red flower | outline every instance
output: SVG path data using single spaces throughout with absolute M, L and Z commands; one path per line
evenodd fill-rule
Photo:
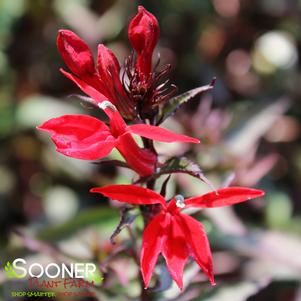
M 98 103 L 108 99 L 114 104 L 123 115 L 129 118 L 135 116 L 134 104 L 129 98 L 120 80 L 119 74 L 120 72 L 120 66 L 117 59 L 110 49 L 101 44 L 98 47 L 97 67 L 95 65 L 91 51 L 85 42 L 74 33 L 68 30 L 60 30 L 57 39 L 57 47 L 64 61 L 73 74 L 67 72 L 62 69 L 60 70 L 64 75 L 77 84 L 79 88 Z
M 159 35 L 159 31 L 160 33 L 158 22 L 154 15 L 149 12 L 143 7 L 139 5 L 138 9 L 138 13 L 132 20 L 129 25 L 128 32 L 128 36 L 131 43 L 133 47 L 136 51 L 138 55 L 136 66 L 139 76 L 141 81 L 147 80 L 151 72 L 152 62 L 152 57 L 154 49 L 158 41 Z
M 144 124 L 127 125 L 124 121 L 114 105 L 106 100 L 99 105 L 109 117 L 109 127 L 103 122 L 91 116 L 79 115 L 66 115 L 56 118 L 51 119 L 42 124 L 38 129 L 49 132 L 58 152 L 70 157 L 87 160 L 93 160 L 100 159 L 106 156 L 116 147 L 131 168 L 137 172 L 140 176 L 147 176 L 153 174 L 155 169 L 157 158 L 155 154 L 149 150 L 140 148 L 135 141 L 131 134 L 136 134 L 143 137 L 163 142 L 178 142 L 199 143 L 199 140 L 188 136 L 177 134 L 168 130 L 155 126 Z
M 163 197 L 152 190 L 132 185 L 112 185 L 104 187 L 91 189 L 91 192 L 96 192 L 113 199 L 123 202 L 137 205 L 144 204 L 161 204 L 161 210 L 159 214 L 154 217 L 144 230 L 143 236 L 140 262 L 142 274 L 146 289 L 149 285 L 150 279 L 160 252 L 165 259 L 169 272 L 181 290 L 183 287 L 183 283 L 182 279 L 184 266 L 188 257 L 191 256 L 201 268 L 213 285 L 215 284 L 213 270 L 212 258 L 209 243 L 205 232 L 201 223 L 197 221 L 188 215 L 180 213 L 181 209 L 190 207 L 205 208 L 226 206 L 231 205 L 265 195 L 263 191 L 259 190 L 242 187 L 233 187 L 225 188 L 199 196 L 185 199 L 181 196 L 177 196 L 167 203 Z

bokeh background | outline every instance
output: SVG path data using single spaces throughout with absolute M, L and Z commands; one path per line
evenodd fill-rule
M 118 206 L 88 192 L 91 187 L 112 183 L 130 183 L 133 177 L 129 172 L 107 164 L 95 164 L 65 157 L 56 153 L 48 136 L 37 132 L 35 127 L 47 119 L 69 113 L 99 114 L 83 106 L 75 95 L 82 93 L 59 73 L 59 68 L 64 65 L 57 51 L 55 42 L 58 29 L 67 28 L 77 33 L 96 51 L 98 43 L 104 43 L 115 52 L 121 63 L 131 50 L 127 37 L 127 24 L 136 11 L 138 4 L 142 4 L 159 19 L 161 35 L 154 59 L 160 52 L 162 65 L 168 63 L 172 64 L 171 81 L 178 86 L 179 93 L 209 83 L 213 76 L 218 77 L 214 91 L 192 100 L 164 125 L 200 138 L 203 144 L 192 150 L 182 145 L 157 145 L 164 156 L 186 154 L 200 165 L 205 175 L 218 187 L 229 185 L 253 186 L 266 190 L 266 197 L 229 208 L 215 209 L 193 212 L 194 216 L 204 223 L 212 245 L 218 286 L 211 288 L 195 265 L 190 262 L 185 270 L 185 290 L 181 293 L 170 284 L 163 268 L 161 274 L 164 292 L 154 292 L 151 300 L 238 301 L 301 301 L 301 146 L 300 142 L 301 98 L 301 35 L 300 16 L 301 2 L 297 0 L 166 0 L 157 1 L 95 0 L 0 0 L 0 265 L 0 300 L 11 300 L 10 293 L 13 289 L 28 290 L 28 284 L 6 278 L 2 269 L 7 261 L 19 257 L 42 263 L 52 260 L 67 262 L 91 260 L 98 264 L 105 281 L 94 289 L 98 298 L 78 298 L 78 300 L 140 300 L 139 270 L 127 253 L 127 247 L 131 243 L 126 229 L 118 236 L 116 245 L 112 246 L 108 240 L 119 219 Z M 186 175 L 172 176 L 168 194 L 180 192 L 188 196 L 202 193 L 210 189 L 203 183 Z M 142 222 L 138 218 L 134 226 L 137 233 L 141 232 Z

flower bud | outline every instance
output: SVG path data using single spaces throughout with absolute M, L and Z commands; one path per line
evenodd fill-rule
M 152 57 L 153 52 L 158 40 L 159 36 L 159 27 L 158 22 L 154 15 L 149 12 L 143 7 L 139 5 L 138 9 L 138 13 L 132 20 L 129 25 L 128 32 L 129 39 L 133 47 L 137 53 L 138 57 L 136 66 L 140 79 L 144 79 L 148 77 L 151 71 Z
M 69 30 L 60 30 L 57 39 L 57 46 L 60 53 L 64 61 L 70 70 L 75 74 L 79 76 L 93 75 L 95 71 L 93 56 L 89 48 L 85 42 L 76 35 L 76 34 Z

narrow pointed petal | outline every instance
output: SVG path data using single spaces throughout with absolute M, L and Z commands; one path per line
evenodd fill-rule
M 159 214 L 148 224 L 143 233 L 142 241 L 142 245 L 140 257 L 140 265 L 141 271 L 145 286 L 146 289 L 149 285 L 149 284 L 155 265 L 157 261 L 158 257 L 162 250 L 163 242 L 165 238 L 165 231 L 169 224 L 169 221 L 166 214 Z
M 93 56 L 89 48 L 85 42 L 80 38 L 76 34 L 69 30 L 60 30 L 57 39 L 57 46 L 60 53 L 63 59 L 70 70 L 75 74 L 79 76 L 85 75 L 92 75 L 95 71 Z
M 51 137 L 57 148 L 57 151 L 67 156 L 80 159 L 93 160 L 102 158 L 109 154 L 115 145 L 115 139 L 111 134 L 108 127 L 101 121 L 93 117 L 84 115 L 65 115 L 60 117 L 51 119 L 37 128 L 40 130 L 45 131 L 50 133 Z
M 156 204 L 160 203 L 161 205 L 165 207 L 165 199 L 159 194 L 149 189 L 138 186 L 132 185 L 108 185 L 110 186 L 98 187 L 93 188 L 89 191 L 103 194 L 105 196 L 118 201 L 131 204 Z
M 187 240 L 185 232 L 183 231 L 183 227 L 179 216 L 175 215 L 171 217 L 171 221 L 170 226 L 166 232 L 166 240 L 164 241 L 162 253 L 166 261 L 167 267 L 170 273 L 172 278 L 174 279 L 178 286 L 182 291 L 183 287 L 183 272 L 185 264 L 189 255 L 186 240 Z
M 70 73 L 69 73 L 62 69 L 59 70 L 65 75 L 65 76 L 76 84 L 81 90 L 92 98 L 96 103 L 97 104 L 99 104 L 108 99 L 107 98 L 107 97 L 102 94 L 95 89 L 90 85 Z
M 136 125 L 132 125 L 128 126 L 128 129 L 134 134 L 140 135 L 140 136 L 154 140 L 164 142 L 176 142 L 195 143 L 201 143 L 198 139 L 184 135 L 178 134 L 166 129 L 161 128 L 161 127 L 144 124 L 134 124 Z
M 117 139 L 116 143 L 116 147 L 125 159 L 129 166 L 141 176 L 144 177 L 149 176 L 153 174 L 155 170 L 157 161 L 157 157 L 151 150 L 145 149 L 140 148 L 136 142 L 133 138 L 130 133 L 125 133 Z
M 211 252 L 209 242 L 206 234 L 201 223 L 200 223 L 193 218 L 187 215 L 181 214 L 178 216 L 179 222 L 182 224 L 182 228 L 185 234 L 186 240 L 189 247 L 190 254 L 201 268 L 208 278 L 211 283 L 211 285 L 215 285 L 213 270 L 213 265 Z
M 227 188 L 219 189 L 219 190 L 208 193 L 201 196 L 193 197 L 185 200 L 185 207 L 196 207 L 201 208 L 220 207 L 227 206 L 235 204 L 259 197 L 264 196 L 265 192 L 261 190 L 248 188 L 244 187 L 229 187 Z

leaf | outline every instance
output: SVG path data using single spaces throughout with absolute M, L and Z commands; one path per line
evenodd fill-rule
M 157 125 L 161 123 L 167 118 L 173 114 L 179 107 L 180 106 L 188 101 L 204 92 L 208 91 L 212 89 L 213 89 L 216 79 L 217 78 L 213 78 L 211 82 L 207 85 L 196 88 L 179 95 L 172 98 L 171 99 L 167 105 L 162 109 L 161 115 L 158 120 Z
M 111 243 L 114 244 L 115 244 L 114 238 L 126 227 L 131 225 L 131 224 L 135 219 L 138 215 L 139 214 L 134 214 L 129 211 L 132 211 L 132 208 L 125 207 L 121 209 L 120 214 L 121 215 L 119 223 L 113 233 L 110 238 Z
M 242 301 L 248 300 L 251 296 L 255 295 L 269 285 L 271 281 L 270 279 L 260 279 L 253 281 L 241 281 L 231 285 L 224 285 L 219 288 L 215 293 L 210 296 L 206 296 L 203 298 L 197 300 L 216 301 L 233 301 L 231 300 Z
M 212 190 L 216 190 L 215 189 L 212 183 L 206 178 L 198 164 L 192 161 L 185 157 L 173 157 L 165 162 L 165 163 L 158 172 L 149 177 L 141 178 L 134 183 L 134 184 L 146 182 L 150 180 L 153 180 L 158 178 L 162 175 L 168 174 L 170 175 L 174 173 L 184 173 L 199 179 L 201 180 L 209 186 Z
M 17 126 L 23 129 L 28 128 L 34 128 L 38 125 L 52 118 L 59 116 L 63 114 L 78 114 L 82 113 L 82 109 L 75 106 L 69 102 L 63 102 L 55 98 L 36 95 L 38 96 L 31 96 L 23 100 L 17 107 L 15 120 Z
M 104 225 L 110 221 L 115 221 L 114 214 L 114 210 L 108 207 L 98 206 L 99 207 L 88 209 L 78 214 L 76 218 L 59 225 L 53 226 L 40 231 L 37 236 L 38 239 L 48 241 L 61 239 L 76 232 L 76 231 L 93 224 Z
M 93 162 L 93 164 L 102 165 L 113 165 L 119 167 L 127 168 L 131 169 L 130 168 L 125 162 L 118 160 L 99 160 L 101 161 L 97 161 Z
M 192 161 L 185 157 L 174 157 L 165 162 L 165 163 L 161 168 L 161 169 L 154 174 L 148 177 L 144 177 L 140 178 L 132 184 L 138 184 L 145 183 L 149 181 L 154 180 L 160 177 L 160 176 L 168 174 L 169 175 L 176 173 L 182 173 L 187 174 L 196 178 L 202 181 L 208 185 L 211 189 L 215 191 L 216 190 L 214 186 L 211 182 L 203 173 L 201 169 L 198 164 Z M 162 184 L 162 189 L 164 188 Z
M 237 156 L 244 156 L 257 145 L 259 140 L 289 108 L 291 104 L 291 99 L 284 97 L 269 103 L 261 103 L 257 105 L 253 104 L 243 112 L 239 112 L 236 114 L 236 122 L 234 119 L 233 125 L 226 134 L 224 141 L 225 146 L 228 151 Z

